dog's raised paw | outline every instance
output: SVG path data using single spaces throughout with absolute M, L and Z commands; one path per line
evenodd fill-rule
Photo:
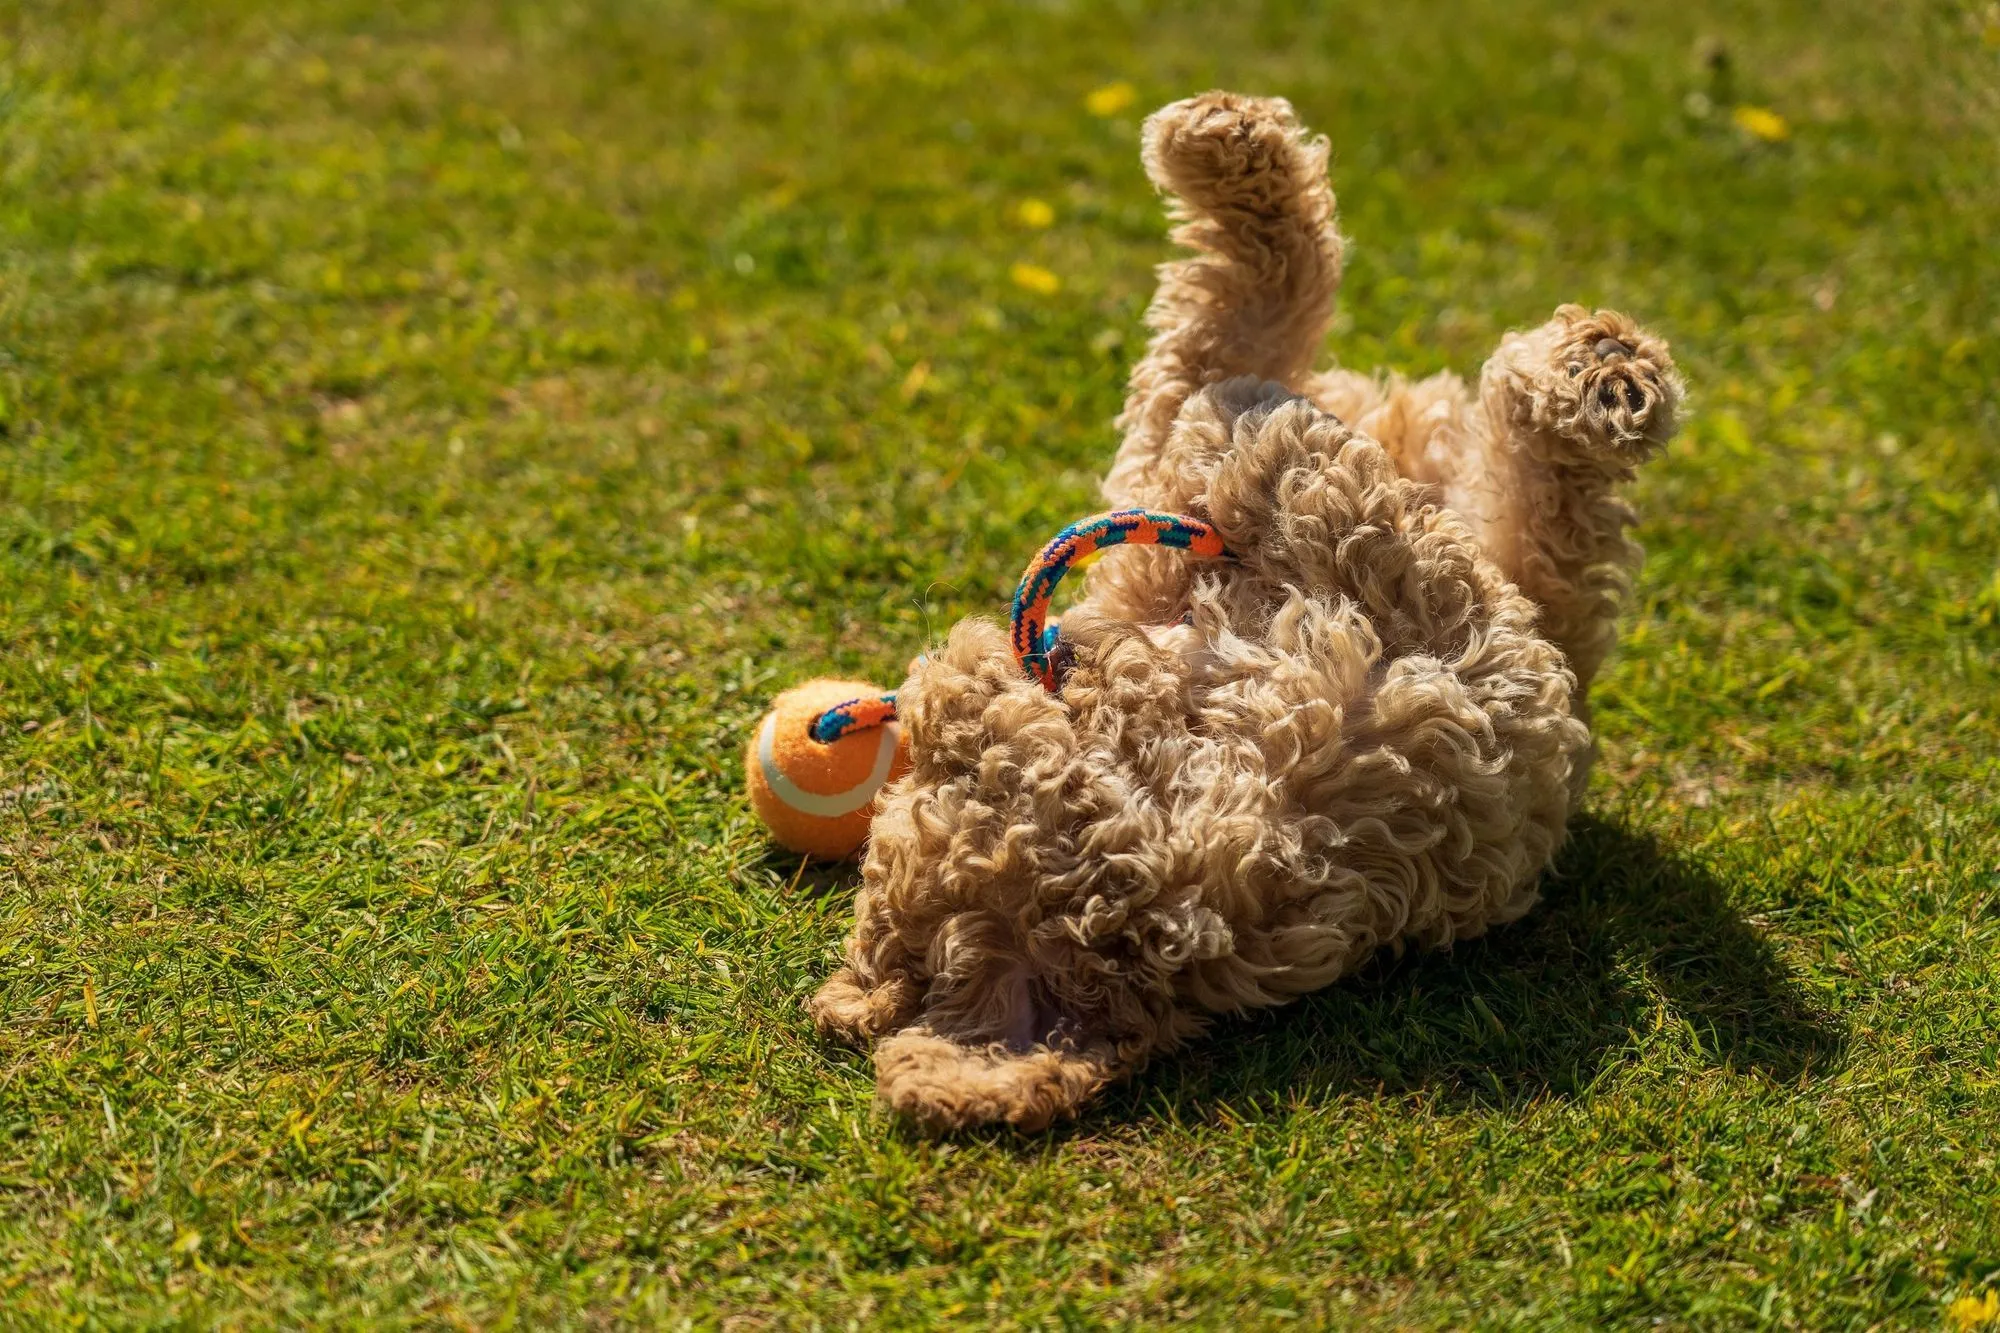
M 1563 306 L 1544 331 L 1548 336 L 1548 363 L 1538 371 L 1542 392 L 1533 396 L 1549 428 L 1594 452 L 1605 452 L 1625 462 L 1640 462 L 1663 446 L 1676 427 L 1683 389 L 1666 344 L 1615 311 L 1586 311 L 1580 306 Z
M 1286 100 L 1213 92 L 1173 103 L 1147 118 L 1142 155 L 1155 184 L 1187 199 L 1198 208 L 1237 207 L 1263 212 L 1324 174 L 1324 154 L 1317 144 L 1305 144 L 1293 110 Z

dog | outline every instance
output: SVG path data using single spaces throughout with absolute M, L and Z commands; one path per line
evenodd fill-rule
M 1163 265 L 1103 493 L 1113 504 L 1190 515 L 1219 528 L 1235 560 L 1197 565 L 1158 547 L 1109 550 L 1060 626 L 1068 674 L 1054 693 L 1024 676 L 999 625 L 970 618 L 916 665 L 897 697 L 913 766 L 883 794 L 873 819 L 845 962 L 809 1003 L 821 1032 L 874 1047 L 879 1090 L 889 1105 L 933 1131 L 997 1122 L 1039 1130 L 1225 1016 L 1280 1003 L 1331 984 L 1385 946 L 1445 947 L 1526 913 L 1590 771 L 1587 689 L 1614 643 L 1614 620 L 1640 558 L 1620 489 L 1673 435 L 1685 393 L 1665 343 L 1620 314 L 1563 305 L 1543 327 L 1505 337 L 1473 387 L 1448 373 L 1423 380 L 1311 368 L 1327 331 L 1343 263 L 1325 142 L 1304 132 L 1286 101 L 1214 92 L 1164 107 L 1145 122 L 1142 158 L 1192 256 Z

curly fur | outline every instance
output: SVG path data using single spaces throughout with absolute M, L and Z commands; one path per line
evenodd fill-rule
M 1615 487 L 1671 433 L 1682 393 L 1664 346 L 1619 315 L 1565 306 L 1542 329 L 1506 338 L 1472 393 L 1461 381 L 1312 373 L 1342 267 L 1324 143 L 1303 134 L 1284 101 L 1213 93 L 1166 107 L 1146 123 L 1144 163 L 1173 204 L 1177 240 L 1197 253 L 1162 267 L 1148 351 L 1133 373 L 1105 492 L 1113 502 L 1186 512 L 1215 522 L 1241 561 L 1201 566 L 1152 548 L 1110 551 L 1062 624 L 1076 663 L 1059 695 L 1024 678 L 997 624 L 968 619 L 915 668 L 899 695 L 914 767 L 884 798 L 874 821 L 845 962 L 810 1005 L 821 1030 L 875 1047 L 880 1092 L 894 1108 L 933 1128 L 997 1121 L 1040 1128 L 1223 1014 L 1279 1003 L 1333 982 L 1384 945 L 1442 946 L 1523 914 L 1562 832 L 1589 758 L 1581 690 L 1612 643 L 1612 619 L 1637 557 Z

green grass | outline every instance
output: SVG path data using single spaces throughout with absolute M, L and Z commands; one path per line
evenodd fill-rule
M 2000 12 L 1981 2 L 1364 6 L 556 3 L 537 5 L 0 4 L 0 1311 L 11 1324 L 845 1326 L 1195 1324 L 1938 1326 L 1955 1300 L 2000 1282 L 2000 191 Z M 995 612 L 1035 544 L 1092 505 L 1164 229 L 1134 158 L 1143 110 L 1213 84 L 1286 94 L 1333 142 L 1352 263 L 1333 349 L 1350 364 L 1472 371 L 1499 334 L 1573 298 L 1627 308 L 1672 338 L 1698 399 L 1687 434 L 1638 487 L 1651 559 L 1598 705 L 1605 760 L 1537 914 L 1451 956 L 1400 959 L 1289 1010 L 1224 1027 L 1055 1134 L 925 1140 L 883 1115 L 866 1061 L 815 1039 L 801 1003 L 829 966 L 855 879 L 772 855 L 738 794 L 745 729 L 781 685 L 836 669 L 884 679 L 959 615 Z M 1774 109 L 1790 134 L 1759 140 L 1735 121 L 1739 105 Z M 1138 100 L 1100 117 L 1085 96 L 1122 79 Z M 1052 295 L 1009 281 L 1017 261 L 1057 275 Z

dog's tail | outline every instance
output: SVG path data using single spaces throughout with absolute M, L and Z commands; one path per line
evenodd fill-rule
M 1158 457 L 1183 401 L 1199 387 L 1245 374 L 1294 386 L 1310 367 L 1327 330 L 1341 273 L 1342 243 L 1335 226 L 1335 199 L 1326 175 L 1328 143 L 1304 133 L 1287 101 L 1212 92 L 1163 107 L 1144 124 L 1143 161 L 1154 184 L 1172 199 L 1173 239 L 1198 253 L 1161 266 L 1159 286 L 1146 318 L 1155 332 L 1145 356 L 1134 368 L 1118 424 L 1125 438 L 1104 490 L 1120 503 Z

